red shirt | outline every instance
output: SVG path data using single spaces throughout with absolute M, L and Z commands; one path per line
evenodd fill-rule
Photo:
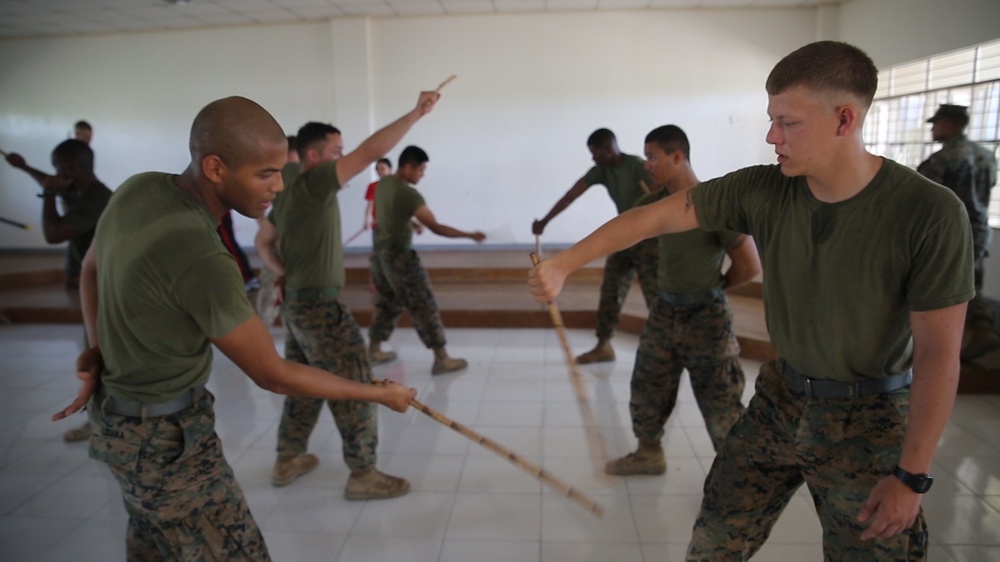
M 379 182 L 380 181 L 376 181 L 369 184 L 364 197 L 366 201 L 374 202 L 375 194 L 375 190 Z M 372 228 L 374 229 L 376 225 L 375 214 L 375 209 L 373 205 L 372 212 Z

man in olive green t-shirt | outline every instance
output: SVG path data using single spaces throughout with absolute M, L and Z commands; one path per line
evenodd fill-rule
M 401 153 L 396 174 L 383 177 L 375 191 L 375 213 L 378 218 L 375 231 L 375 244 L 370 258 L 372 278 L 377 294 L 374 316 L 369 331 L 369 353 L 374 363 L 392 361 L 397 355 L 381 350 L 381 344 L 390 338 L 397 320 L 404 310 L 408 312 L 424 345 L 435 353 L 431 374 L 445 374 L 463 369 L 468 365 L 464 359 L 450 357 L 447 352 L 443 327 L 428 276 L 412 246 L 413 219 L 435 234 L 450 238 L 468 238 L 480 243 L 485 237 L 484 233 L 462 231 L 438 222 L 421 195 L 414 187 L 424 175 L 429 158 L 425 151 L 415 146 L 408 146 Z
M 274 226 L 271 238 L 258 241 L 268 247 L 277 242 L 282 267 L 284 294 L 281 310 L 282 321 L 286 328 L 285 357 L 296 362 L 315 366 L 350 380 L 367 383 L 372 381 L 371 365 L 359 327 L 347 308 L 337 299 L 345 281 L 345 273 L 338 193 L 347 180 L 360 173 L 393 147 L 426 111 L 419 103 L 412 111 L 373 135 L 352 152 L 342 157 L 343 141 L 339 130 L 328 124 L 310 122 L 299 129 L 297 136 L 301 172 L 282 194 L 277 197 L 269 220 Z M 345 488 L 347 500 L 386 499 L 406 494 L 411 486 L 407 480 L 382 473 L 376 469 L 378 436 L 376 409 L 369 404 L 355 401 L 326 401 L 342 437 L 342 455 L 351 472 Z M 286 397 L 278 433 L 277 456 L 272 477 L 274 486 L 285 486 L 318 466 L 318 457 L 308 452 L 308 441 L 324 405 L 322 400 L 303 397 Z M 421 95 L 421 104 L 427 103 L 426 96 Z
M 77 360 L 78 377 L 83 381 L 76 401 L 53 417 L 58 420 L 86 406 L 91 423 L 90 456 L 106 464 L 118 482 L 129 517 L 125 551 L 128 560 L 269 560 L 265 542 L 223 452 L 214 428 L 213 397 L 204 387 L 212 368 L 212 346 L 217 347 L 262 388 L 276 392 L 334 400 L 376 401 L 404 412 L 416 392 L 399 385 L 366 385 L 348 381 L 320 370 L 281 359 L 275 351 L 273 339 L 248 302 L 238 268 L 215 232 L 221 217 L 231 209 L 251 218 L 260 217 L 283 187 L 279 173 L 285 161 L 285 137 L 271 115 L 251 100 L 232 96 L 209 104 L 195 117 L 190 136 L 191 163 L 182 174 L 142 173 L 126 181 L 109 203 L 82 266 L 81 301 L 90 347 Z M 428 93 L 426 112 L 438 97 Z
M 806 482 L 824 529 L 824 558 L 831 560 L 926 560 L 928 532 L 919 504 L 932 482 L 928 471 L 954 402 L 958 382 L 959 350 L 967 302 L 974 297 L 971 230 L 965 208 L 953 193 L 901 165 L 867 152 L 861 132 L 877 86 L 878 72 L 870 57 L 845 42 L 821 41 L 800 48 L 779 61 L 767 79 L 771 124 L 766 139 L 776 150 L 778 165 L 749 167 L 621 215 L 567 251 L 542 262 L 529 276 L 537 301 L 554 299 L 569 272 L 598 257 L 650 236 L 688 231 L 730 229 L 752 235 L 762 258 L 767 327 L 779 359 L 763 364 L 748 409 L 732 428 L 712 466 L 688 551 L 688 560 L 746 560 L 756 553 L 799 486 Z
M 598 307 L 596 334 L 598 341 L 594 349 L 577 357 L 577 363 L 584 364 L 615 360 L 615 354 L 610 342 L 619 320 L 621 309 L 637 274 L 647 307 L 651 306 L 657 294 L 656 244 L 652 241 L 643 241 L 634 246 L 614 253 L 608 256 L 605 263 Z M 545 217 L 533 223 L 532 230 L 535 235 L 541 235 L 548 223 L 563 211 L 592 185 L 600 184 L 605 186 L 619 214 L 631 209 L 644 192 L 641 184 L 650 182 L 641 158 L 620 152 L 613 132 L 602 128 L 593 132 L 588 139 L 587 144 L 595 165 L 557 202 Z
M 689 232 L 657 236 L 659 251 L 658 297 L 651 306 L 639 344 L 631 381 L 630 413 L 638 450 L 608 463 L 605 472 L 618 475 L 663 474 L 667 464 L 661 443 L 665 425 L 674 409 L 682 372 L 687 369 L 695 397 L 715 449 L 719 451 L 727 434 L 744 410 L 741 400 L 745 381 L 739 358 L 739 347 L 732 329 L 732 316 L 725 290 L 750 282 L 760 271 L 760 262 L 751 238 L 739 232 L 693 230 Z M 655 128 L 645 138 L 646 168 L 654 183 L 665 188 L 640 198 L 636 206 L 653 203 L 666 196 L 693 188 L 699 182 L 690 163 L 690 146 L 686 133 L 674 124 Z M 721 270 L 724 256 L 728 256 L 732 263 L 724 275 Z

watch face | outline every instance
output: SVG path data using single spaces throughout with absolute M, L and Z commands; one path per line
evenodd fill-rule
M 911 487 L 913 488 L 915 492 L 922 494 L 926 493 L 930 489 L 933 482 L 933 478 L 928 475 L 919 475 L 915 477 L 915 481 Z

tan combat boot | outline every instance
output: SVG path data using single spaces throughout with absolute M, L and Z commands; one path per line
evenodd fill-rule
M 85 422 L 81 427 L 66 431 L 63 435 L 64 442 L 76 442 L 88 440 L 91 434 L 91 428 L 89 422 Z
M 448 355 L 444 347 L 434 349 L 435 360 L 432 367 L 431 374 L 434 375 L 452 373 L 467 368 L 468 364 L 466 360 L 459 358 L 453 358 Z
M 661 444 L 648 444 L 640 443 L 638 450 L 623 457 L 609 461 L 605 467 L 605 473 L 622 476 L 643 474 L 656 475 L 666 473 L 666 460 Z
M 275 464 L 272 476 L 272 484 L 276 487 L 282 487 L 290 484 L 299 477 L 308 473 L 315 469 L 319 463 L 318 458 L 312 454 L 303 454 L 287 457 L 279 457 Z
M 357 471 L 352 471 L 345 488 L 345 499 L 352 501 L 356 501 L 372 499 L 386 499 L 398 497 L 407 494 L 410 488 L 410 483 L 405 479 L 392 476 L 382 473 L 373 467 L 368 469 Z
M 615 360 L 615 352 L 609 340 L 603 339 L 598 341 L 597 345 L 592 350 L 580 355 L 576 359 L 576 364 L 587 364 L 601 362 L 609 362 Z
M 370 361 L 372 365 L 376 365 L 386 363 L 395 360 L 398 355 L 394 352 L 381 350 L 381 342 L 376 340 L 372 340 L 369 345 L 368 352 Z

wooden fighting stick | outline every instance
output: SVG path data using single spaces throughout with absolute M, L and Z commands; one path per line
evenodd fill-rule
M 586 432 L 588 446 L 595 470 L 595 476 L 608 484 L 616 484 L 615 479 L 611 478 L 604 470 L 608 457 L 603 436 L 590 403 L 589 396 L 571 349 L 565 329 L 561 314 L 555 302 L 550 300 L 547 304 L 551 319 L 555 328 L 563 351 L 564 359 L 568 369 L 571 382 Z M 535 254 L 530 254 L 532 264 L 537 266 L 541 259 Z
M 542 248 L 540 239 L 540 235 L 536 234 L 535 237 L 535 256 L 536 254 L 540 260 L 542 257 Z
M 546 485 L 575 502 L 592 514 L 599 518 L 604 518 L 605 508 L 576 488 L 569 485 L 541 467 L 535 464 L 500 444 L 453 420 L 415 399 L 410 400 L 410 405 L 438 422 L 463 435 L 485 448 L 506 459 L 519 468 L 532 475 Z
M 642 180 L 640 180 L 639 183 L 640 187 L 644 193 L 645 194 L 649 194 L 651 191 L 648 185 Z
M 440 93 L 441 90 L 449 83 L 457 78 L 457 77 L 458 76 L 453 74 L 440 84 L 435 91 L 436 93 Z
M 7 219 L 0 217 L 0 222 L 13 226 L 26 230 L 31 230 L 30 225 Z
M 362 228 L 347 239 L 343 244 L 345 246 L 357 238 L 366 230 L 364 226 L 362 226 Z

